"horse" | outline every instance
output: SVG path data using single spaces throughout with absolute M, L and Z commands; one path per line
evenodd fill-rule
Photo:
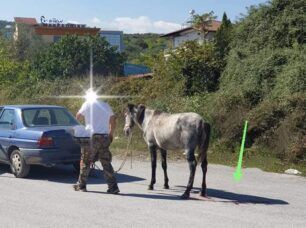
M 151 157 L 151 166 L 152 170 L 151 181 L 148 187 L 149 190 L 153 190 L 156 182 L 156 162 L 157 150 L 160 150 L 162 167 L 164 172 L 164 188 L 169 190 L 166 158 L 168 150 L 174 150 L 183 149 L 185 152 L 189 166 L 190 174 L 187 186 L 185 192 L 181 195 L 181 199 L 188 199 L 190 196 L 190 191 L 192 190 L 197 163 L 201 163 L 202 173 L 203 171 L 202 187 L 200 192 L 200 196 L 206 197 L 206 188 L 207 158 L 207 151 L 209 143 L 210 133 L 210 124 L 203 120 L 201 116 L 196 113 L 181 113 L 171 114 L 150 109 L 141 104 L 140 105 L 128 104 L 125 113 L 125 121 L 124 132 L 127 137 L 130 134 L 135 124 L 143 131 L 143 137 L 148 147 Z M 199 152 L 198 160 L 196 159 L 194 151 L 198 146 Z

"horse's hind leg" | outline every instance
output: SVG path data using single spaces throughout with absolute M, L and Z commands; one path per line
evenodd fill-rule
M 202 171 L 203 173 L 202 188 L 202 189 L 200 193 L 201 196 L 206 197 L 206 179 L 207 167 L 208 161 L 207 163 L 207 158 L 205 157 L 201 164 Z
M 181 197 L 181 199 L 188 199 L 190 195 L 190 192 L 193 187 L 194 177 L 195 177 L 196 165 L 196 160 L 194 154 L 194 149 L 188 149 L 186 152 L 187 156 L 187 160 L 189 165 L 190 173 L 189 181 L 188 182 L 187 187 L 184 193 Z
M 167 173 L 167 161 L 166 159 L 167 155 L 167 151 L 162 149 L 160 149 L 161 154 L 161 158 L 162 166 L 164 173 L 164 189 L 169 189 L 168 181 L 169 183 L 169 181 Z
M 154 189 L 154 185 L 156 182 L 156 167 L 157 159 L 156 148 L 157 150 L 156 146 L 152 145 L 153 146 L 149 146 L 149 149 L 151 157 L 151 163 L 152 173 L 150 185 L 148 186 L 148 190 L 152 190 Z

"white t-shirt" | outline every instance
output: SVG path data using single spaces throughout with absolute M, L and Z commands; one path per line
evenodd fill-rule
M 78 112 L 79 113 L 84 116 L 85 119 L 86 129 L 88 131 L 92 134 L 109 134 L 109 123 L 110 117 L 114 114 L 111 108 L 106 102 L 96 101 L 92 103 L 85 101 L 82 106 Z

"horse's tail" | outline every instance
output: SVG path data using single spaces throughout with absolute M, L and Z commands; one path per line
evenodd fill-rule
M 199 128 L 199 155 L 197 160 L 199 164 L 200 163 L 204 161 L 204 160 L 207 156 L 207 148 L 208 150 L 210 136 L 211 130 L 210 124 L 205 122 L 202 119 L 201 124 L 201 125 Z

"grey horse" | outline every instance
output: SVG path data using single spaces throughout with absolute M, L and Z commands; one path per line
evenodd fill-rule
M 170 188 L 168 184 L 169 180 L 167 174 L 167 165 L 166 160 L 167 150 L 174 150 L 183 149 L 186 153 L 190 171 L 190 175 L 186 190 L 181 197 L 183 199 L 188 199 L 193 185 L 197 162 L 200 162 L 203 174 L 202 188 L 200 194 L 202 196 L 206 197 L 206 183 L 207 161 L 207 151 L 209 143 L 210 131 L 210 125 L 203 120 L 201 116 L 195 113 L 184 113 L 170 114 L 147 108 L 143 105 L 137 105 L 129 104 L 126 113 L 124 131 L 126 135 L 129 135 L 134 125 L 138 125 L 143 132 L 144 139 L 149 149 L 151 157 L 152 175 L 149 190 L 153 190 L 156 179 L 156 152 L 158 148 L 161 153 L 162 166 L 164 173 L 164 188 L 166 189 Z M 199 152 L 199 156 L 196 160 L 194 152 L 198 146 Z

